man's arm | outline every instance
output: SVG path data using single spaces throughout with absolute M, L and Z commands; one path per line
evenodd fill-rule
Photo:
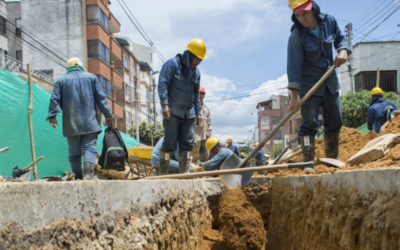
M 288 46 L 287 67 L 288 85 L 288 89 L 291 90 L 291 103 L 288 110 L 294 110 L 296 113 L 299 109 L 299 91 L 301 79 L 302 75 L 301 74 L 303 65 L 304 55 L 304 51 L 301 43 L 297 35 L 298 31 L 294 30 L 289 39 Z
M 371 132 L 373 128 L 374 116 L 374 110 L 371 108 L 368 109 L 367 120 L 367 124 L 368 130 L 371 130 Z
M 223 155 L 221 153 L 217 153 L 216 155 L 209 160 L 205 162 L 201 163 L 200 162 L 200 166 L 204 168 L 205 170 L 210 171 L 215 170 L 219 168 L 223 161 Z
M 95 102 L 100 111 L 106 118 L 106 122 L 107 124 L 111 124 L 112 122 L 113 115 L 108 102 L 106 96 L 104 92 L 103 87 L 96 76 L 93 76 L 92 80 L 94 85 L 94 94 Z
M 62 104 L 61 87 L 61 83 L 60 81 L 56 81 L 54 86 L 50 100 L 49 107 L 48 115 L 46 119 L 46 120 L 54 123 L 58 122 L 55 120 L 57 114 L 62 112 Z
M 159 97 L 161 106 L 162 106 L 162 110 L 163 118 L 168 119 L 169 119 L 170 115 L 169 105 L 168 98 L 168 87 L 175 74 L 174 63 L 173 59 L 174 58 L 170 59 L 165 63 L 163 65 L 159 75 L 158 90 Z

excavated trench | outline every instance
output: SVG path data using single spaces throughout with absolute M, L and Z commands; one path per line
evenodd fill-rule
M 103 204 L 102 198 L 93 196 L 89 198 L 96 201 L 94 206 L 86 199 L 81 207 L 75 207 L 73 201 L 64 204 L 65 212 L 56 219 L 53 214 L 48 214 L 55 219 L 46 225 L 39 226 L 47 213 L 63 212 L 54 203 L 41 200 L 36 203 L 28 201 L 16 214 L 22 216 L 21 211 L 27 211 L 30 217 L 37 215 L 27 221 L 31 224 L 26 224 L 25 219 L 16 217 L 1 226 L 0 233 L 0 249 L 202 249 L 400 249 L 400 181 L 400 168 L 389 169 L 342 172 L 320 175 L 265 178 L 254 178 L 247 188 L 232 190 L 223 190 L 218 180 L 207 180 L 199 181 L 207 184 L 180 187 L 181 193 L 168 190 L 160 196 L 154 196 L 141 206 L 137 202 L 145 198 L 139 196 L 127 202 L 129 209 L 110 211 L 105 209 L 110 204 Z M 89 211 L 87 217 L 68 218 L 71 211 L 85 214 Z M 3 191 L 0 184 L 0 200 L 4 200 Z M 39 214 L 38 207 L 46 210 L 46 214 Z M 6 190 L 16 188 L 9 184 Z M 11 193 L 18 195 L 20 190 L 15 190 Z M 198 192 L 198 187 L 208 190 Z M 167 183 L 163 181 L 164 189 Z M 154 192 L 161 191 L 154 188 Z
M 339 171 L 322 165 L 316 165 L 316 175 L 306 175 L 298 170 L 277 171 L 264 176 L 256 176 L 244 189 L 226 190 L 218 179 L 147 181 L 93 181 L 46 183 L 0 183 L 0 249 L 200 249 L 400 249 L 400 145 L 396 145 L 383 157 L 375 161 L 355 166 L 348 165 Z M 341 133 L 341 159 L 345 160 L 377 134 L 364 135 L 352 129 L 344 128 Z M 396 118 L 386 129 L 392 133 L 400 133 L 400 118 Z M 322 143 L 317 141 L 317 154 L 322 154 Z

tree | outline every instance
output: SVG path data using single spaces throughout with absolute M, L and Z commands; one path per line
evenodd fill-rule
M 156 126 L 156 130 L 154 127 L 154 123 L 149 123 L 143 122 L 139 125 L 139 129 L 140 141 L 143 144 L 150 145 L 154 146 L 163 135 L 164 135 L 164 131 L 162 126 L 161 123 L 157 122 Z M 136 127 L 135 125 L 130 127 L 127 131 L 127 133 L 136 138 Z
M 350 92 L 346 95 L 340 97 L 342 108 L 342 114 L 344 126 L 349 127 L 356 128 L 360 126 L 366 122 L 369 104 L 371 100 L 371 92 L 368 90 L 362 90 L 364 91 L 353 93 Z M 397 106 L 400 102 L 396 93 L 392 92 L 386 92 L 382 95 L 384 99 L 394 101 Z

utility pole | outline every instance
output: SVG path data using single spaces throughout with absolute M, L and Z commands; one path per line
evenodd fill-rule
M 140 141 L 139 126 L 139 118 L 138 120 L 139 113 L 138 108 L 139 102 L 138 98 L 137 85 L 137 80 L 134 81 L 135 97 L 135 118 L 136 134 L 136 138 L 139 142 Z
M 353 53 L 349 55 L 348 60 L 348 67 L 349 75 L 351 83 L 351 89 L 352 93 L 355 93 L 355 85 L 354 81 L 352 65 Z M 352 36 L 352 23 L 348 23 L 346 26 L 347 32 L 348 42 L 349 48 L 352 52 L 353 51 Z

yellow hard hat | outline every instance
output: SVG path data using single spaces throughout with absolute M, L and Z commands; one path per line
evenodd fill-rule
M 228 137 L 227 140 L 227 142 L 233 142 L 233 141 L 232 137 Z
M 206 144 L 206 148 L 209 152 L 219 143 L 219 139 L 215 138 L 216 137 L 212 137 L 208 139 L 207 138 Z
M 191 52 L 196 56 L 201 59 L 205 59 L 209 58 L 206 55 L 206 46 L 203 40 L 198 38 L 191 40 L 187 46 L 187 49 Z
M 243 157 L 246 155 L 244 154 L 246 153 L 242 152 L 239 154 Z
M 257 147 L 259 144 L 260 143 L 256 143 L 255 142 L 254 147 Z
M 302 5 L 306 3 L 307 2 L 309 1 L 307 0 L 289 0 L 289 6 L 291 10 L 293 10 Z
M 371 96 L 376 95 L 382 95 L 383 94 L 383 90 L 379 87 L 374 87 L 376 88 L 373 88 L 371 92 Z
M 73 57 L 69 59 L 67 63 L 67 67 L 78 65 L 83 66 L 83 65 L 82 61 L 78 58 L 77 57 Z

